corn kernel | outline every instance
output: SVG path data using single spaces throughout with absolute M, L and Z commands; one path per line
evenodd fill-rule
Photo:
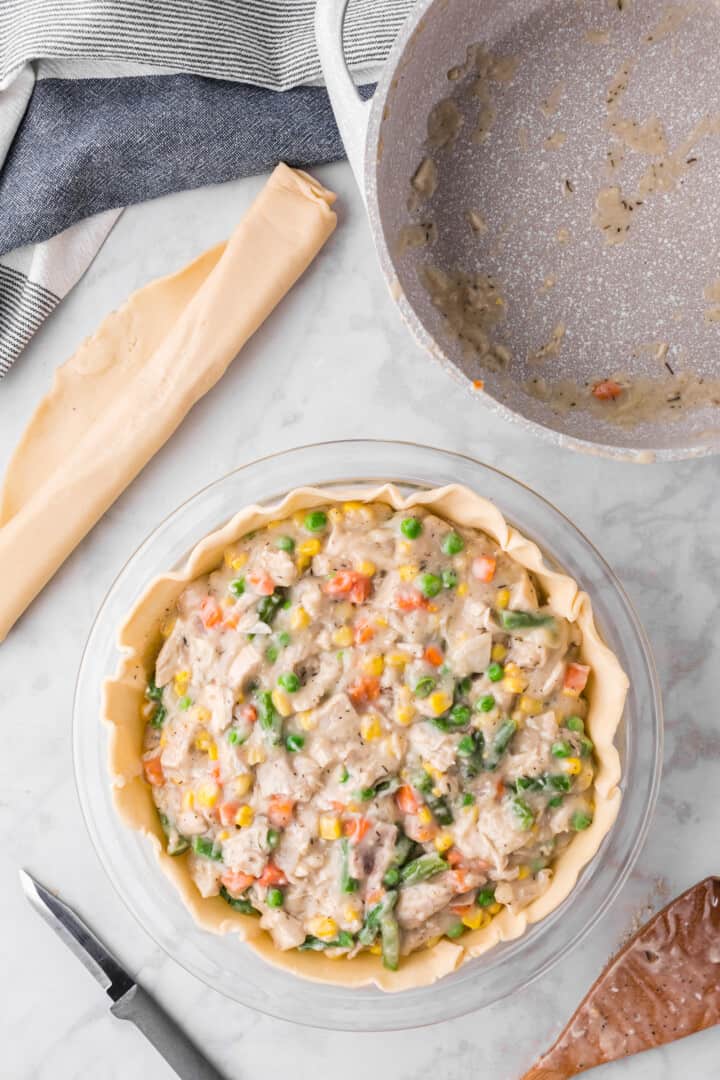
M 393 652 L 386 655 L 386 663 L 392 667 L 397 668 L 403 668 L 410 660 L 409 654 L 402 652 Z
M 496 901 L 486 909 L 491 916 L 495 916 L 502 910 L 502 906 L 503 905 Z
M 461 920 L 464 926 L 471 930 L 477 930 L 483 928 L 490 923 L 490 918 L 484 910 L 480 908 L 476 908 L 462 916 Z
M 190 811 L 194 809 L 195 801 L 194 793 L 191 789 L 184 792 L 182 799 L 182 809 L 186 811 Z
M 176 673 L 173 679 L 175 693 L 180 697 L 184 696 L 187 690 L 190 679 L 190 671 L 184 670 Z
M 500 609 L 506 609 L 510 600 L 510 592 L 506 587 L 498 591 L 496 599 L 496 606 Z
M 311 560 L 309 556 L 298 556 L 296 559 L 296 567 L 299 573 L 303 572 L 309 567 Z
M 211 718 L 211 714 L 210 710 L 203 706 L 198 706 L 193 711 L 193 715 L 196 721 L 201 724 L 207 723 Z
M 214 782 L 207 782 L 200 785 L 196 792 L 196 801 L 202 806 L 206 808 L 213 808 L 217 802 L 219 794 L 219 790 L 218 785 Z
M 254 816 L 254 809 L 248 805 L 242 805 L 239 809 L 235 817 L 235 823 L 240 827 L 247 827 L 253 824 Z
M 519 706 L 520 710 L 527 715 L 532 716 L 540 715 L 543 709 L 542 703 L 537 699 L 524 694 L 520 699 Z
M 230 564 L 231 568 L 235 571 L 238 571 L 245 567 L 249 557 L 247 552 L 242 552 L 233 558 Z
M 276 530 L 284 524 L 284 521 L 280 520 L 274 520 L 267 523 L 266 528 L 270 530 Z
M 376 626 L 382 628 L 386 628 L 388 625 L 388 621 L 385 617 L 380 615 L 376 615 L 374 619 Z
M 517 676 L 521 675 L 521 670 L 517 663 L 513 662 L 508 662 L 505 666 L 505 674 L 513 676 Z
M 432 794 L 437 797 L 443 796 L 443 789 L 437 785 L 432 788 Z
M 524 864 L 519 867 L 518 872 L 518 880 L 523 880 L 530 876 L 530 868 Z
M 259 745 L 249 746 L 247 753 L 247 763 L 252 766 L 253 766 L 263 763 L 266 759 L 265 749 Z
M 238 774 L 233 781 L 233 786 L 235 794 L 239 797 L 243 797 L 248 794 L 253 785 L 253 778 L 251 774 L 247 773 L 245 774 Z
M 235 694 L 235 704 L 241 704 L 245 701 L 245 696 L 242 690 L 237 690 Z
M 401 706 L 396 709 L 395 716 L 396 721 L 403 726 L 407 726 L 411 724 L 415 714 L 415 710 L 410 706 Z
M 412 543 L 408 541 L 399 541 L 397 545 L 397 550 L 400 555 L 406 556 L 411 554 L 412 550 Z
M 582 769 L 582 764 L 578 757 L 568 757 L 560 762 L 561 771 L 568 775 L 578 775 Z
M 298 545 L 297 550 L 299 555 L 313 557 L 319 553 L 321 549 L 321 544 L 319 539 L 315 538 L 311 538 L 303 541 Z
M 328 517 L 330 521 L 334 526 L 340 523 L 342 519 L 342 512 L 336 507 L 332 507 L 328 512 Z
M 324 814 L 319 816 L 319 834 L 322 839 L 330 841 L 339 839 L 341 835 L 341 826 L 339 818 L 335 815 Z
M 353 644 L 353 634 L 352 629 L 348 626 L 343 626 L 334 631 L 332 635 L 332 643 L 338 647 L 344 648 Z
M 196 736 L 194 742 L 195 749 L 196 749 L 202 752 L 207 752 L 212 741 L 212 738 L 206 730 L 201 729 Z
M 343 917 L 347 923 L 356 923 L 361 921 L 362 915 L 360 908 L 356 905 L 349 903 L 345 905 L 343 912 Z
M 511 675 L 513 676 L 507 676 L 503 679 L 502 686 L 506 692 L 514 694 L 519 694 L 523 692 L 527 685 L 527 681 L 521 676 Z
M 432 949 L 440 942 L 441 938 L 440 936 L 435 936 L 425 943 L 425 949 Z
M 237 601 L 237 600 L 233 595 L 229 594 L 222 598 L 221 602 L 222 606 L 229 607 L 233 606 Z
M 311 919 L 308 924 L 311 934 L 319 938 L 332 939 L 337 935 L 338 930 L 338 926 L 334 918 L 318 916 Z
M 418 811 L 417 816 L 420 823 L 424 825 L 429 825 L 432 821 L 432 815 L 430 811 L 426 806 L 422 806 Z
M 492 646 L 491 657 L 493 661 L 500 662 L 507 656 L 507 649 L 502 643 L 497 643 Z
M 468 593 L 468 586 L 466 582 L 461 582 L 457 587 L 456 592 L 457 596 L 461 597 L 465 597 Z
M 410 563 L 402 565 L 398 568 L 398 574 L 403 582 L 408 582 L 414 580 L 417 576 L 419 572 L 419 565 Z
M 376 654 L 365 658 L 362 663 L 362 667 L 365 673 L 377 677 L 382 676 L 385 666 L 385 662 L 383 656 Z
M 439 853 L 443 853 L 453 846 L 454 839 L 451 833 L 441 833 L 434 839 L 434 845 Z
M 376 573 L 377 569 L 375 563 L 366 559 L 359 562 L 356 567 L 357 572 L 367 577 L 371 577 Z
M 354 500 L 356 501 L 347 501 L 342 504 L 342 508 L 345 513 L 352 513 L 364 508 L 365 504 L 360 501 Z
M 162 636 L 165 638 L 169 637 L 175 627 L 176 621 L 175 617 L 167 620 L 162 624 L 161 631 Z
M 430 762 L 426 760 L 422 762 L 423 769 L 431 776 L 435 779 L 439 779 L 443 776 L 443 772 L 435 766 Z
M 512 711 L 511 717 L 519 729 L 525 726 L 526 718 L 526 714 L 518 708 Z
M 370 946 L 369 946 L 368 950 L 371 954 L 380 956 L 382 952 L 381 946 L 376 943 Z
M 434 691 L 428 698 L 428 704 L 432 713 L 437 717 L 448 710 L 452 704 L 452 699 L 445 691 Z
M 223 842 L 229 839 L 231 834 L 228 830 L 223 830 L 219 833 L 218 833 L 216 838 L 218 841 Z
M 379 716 L 376 714 L 371 714 L 363 717 L 361 723 L 361 732 L 362 738 L 366 741 L 371 741 L 379 738 L 382 734 L 382 728 Z
M 317 726 L 317 717 L 310 709 L 299 714 L 297 718 L 300 726 L 306 731 L 313 731 Z
M 291 715 L 293 710 L 289 695 L 284 690 L 277 688 L 272 691 L 271 698 L 275 708 L 280 715 L 285 718 Z
M 307 515 L 307 510 L 300 510 L 293 513 L 292 518 L 295 525 L 301 529 L 304 525 L 305 519 Z
M 302 605 L 298 605 L 291 613 L 290 620 L 291 629 L 298 630 L 305 628 L 310 624 L 310 617 Z

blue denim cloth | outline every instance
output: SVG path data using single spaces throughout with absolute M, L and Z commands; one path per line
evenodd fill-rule
M 304 86 L 280 93 L 238 83 L 180 74 L 98 79 L 44 79 L 37 83 L 0 175 L 0 255 L 22 245 L 43 241 L 79 220 L 104 210 L 130 205 L 172 192 L 268 171 L 280 161 L 302 168 L 343 158 L 344 151 L 325 89 Z M 363 97 L 370 97 L 374 86 L 361 87 Z

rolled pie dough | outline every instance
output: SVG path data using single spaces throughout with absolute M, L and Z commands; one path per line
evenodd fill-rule
M 617 815 L 621 796 L 618 786 L 621 770 L 614 738 L 622 713 L 629 682 L 617 659 L 601 639 L 595 625 L 590 599 L 571 578 L 548 568 L 538 547 L 507 524 L 497 507 L 459 484 L 405 496 L 391 484 L 377 488 L 357 487 L 342 489 L 300 488 L 287 495 L 281 502 L 266 506 L 253 505 L 240 511 L 223 527 L 200 541 L 181 570 L 160 576 L 149 585 L 120 630 L 119 645 L 124 655 L 115 676 L 104 684 L 103 719 L 110 727 L 109 760 L 116 807 L 124 824 L 148 836 L 163 871 L 173 880 L 190 912 L 201 928 L 221 935 L 233 931 L 267 961 L 308 979 L 352 987 L 374 984 L 390 992 L 429 984 L 499 943 L 520 937 L 529 925 L 543 918 L 568 896 L 585 864 L 592 858 Z M 383 968 L 379 957 L 364 952 L 351 960 L 333 960 L 318 952 L 279 951 L 254 919 L 234 912 L 221 897 L 202 898 L 188 872 L 185 856 L 167 856 L 156 807 L 142 768 L 145 689 L 162 642 L 161 627 L 187 583 L 219 566 L 225 549 L 247 533 L 302 509 L 344 500 L 383 501 L 397 510 L 421 505 L 458 524 L 486 531 L 512 557 L 535 575 L 553 611 L 578 625 L 582 632 L 581 660 L 592 668 L 587 726 L 596 749 L 595 814 L 591 827 L 577 835 L 553 865 L 554 873 L 550 888 L 515 917 L 506 907 L 486 928 L 467 933 L 457 942 L 445 938 L 429 949 L 410 954 L 395 973 Z
M 219 380 L 235 356 L 311 262 L 336 227 L 336 215 L 330 208 L 336 197 L 307 174 L 280 163 L 227 242 L 216 245 L 175 274 L 156 280 L 133 294 L 121 308 L 108 316 L 98 329 L 56 373 L 53 387 L 37 408 L 8 466 L 0 501 L 0 640 L 89 530 L 177 428 L 196 401 Z

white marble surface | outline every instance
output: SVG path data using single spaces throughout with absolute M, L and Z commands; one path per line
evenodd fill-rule
M 346 164 L 317 171 L 339 194 L 340 228 L 320 258 L 207 397 L 64 566 L 0 648 L 0 691 L 4 735 L 0 760 L 0 916 L 3 937 L 0 1024 L 0 1077 L 9 1079 L 168 1078 L 171 1073 L 137 1032 L 109 1016 L 105 995 L 29 908 L 20 891 L 16 869 L 24 865 L 67 897 L 228 1074 L 237 1080 L 280 1080 L 289 1074 L 321 1080 L 415 1080 L 432 1074 L 448 1080 L 484 1076 L 514 1080 L 557 1032 L 644 902 L 653 902 L 655 881 L 662 877 L 672 895 L 718 869 L 720 731 L 717 724 L 718 460 L 641 467 L 570 455 L 528 437 L 475 406 L 408 340 L 377 269 L 361 205 Z M 652 639 L 665 696 L 667 739 L 665 772 L 658 812 L 637 868 L 612 910 L 581 947 L 546 977 L 511 1001 L 441 1026 L 378 1037 L 295 1027 L 253 1013 L 208 990 L 155 947 L 114 894 L 85 833 L 74 785 L 70 741 L 73 685 L 85 636 L 106 590 L 125 559 L 156 523 L 190 493 L 238 464 L 265 453 L 310 441 L 351 435 L 406 438 L 461 450 L 506 469 L 555 502 L 595 541 L 624 583 Z M 0 387 L 0 469 L 4 464 L 55 368 L 130 290 L 178 266 L 229 231 L 262 183 L 260 178 L 173 196 L 127 211 L 84 280 L 51 319 Z M 720 1074 L 720 1027 L 676 1045 L 599 1071 L 594 1076 L 626 1080 L 709 1079 Z

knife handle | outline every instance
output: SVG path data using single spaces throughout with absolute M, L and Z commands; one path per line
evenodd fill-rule
M 175 1071 L 182 1080 L 225 1080 L 176 1023 L 140 985 L 134 985 L 110 1007 L 112 1014 L 118 1018 L 130 1021 L 138 1028 Z

